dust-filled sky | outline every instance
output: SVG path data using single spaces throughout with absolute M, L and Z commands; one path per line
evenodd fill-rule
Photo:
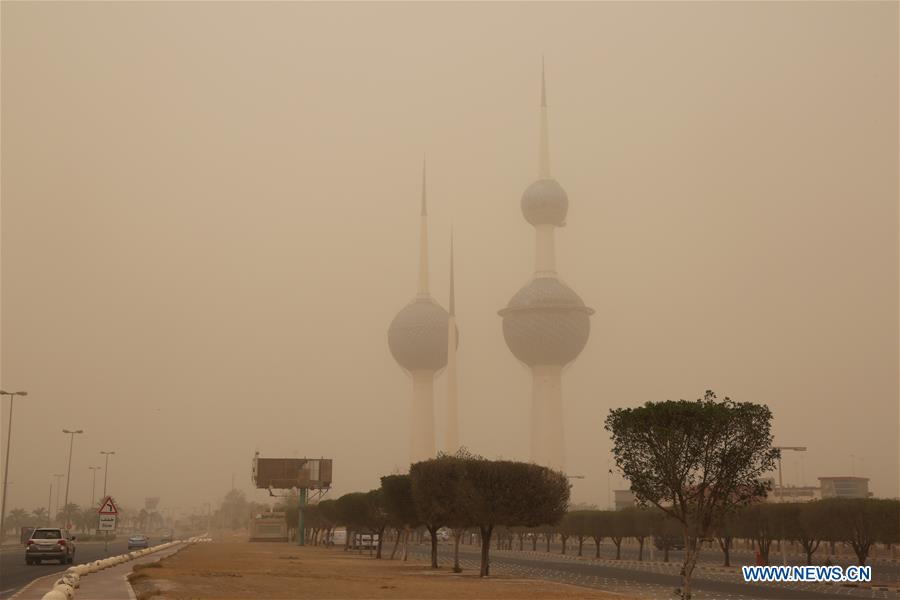
M 566 453 L 574 500 L 602 505 L 622 480 L 606 476 L 610 444 L 602 423 L 610 408 L 701 395 L 705 389 L 772 407 L 776 444 L 808 446 L 806 455 L 785 454 L 784 482 L 814 484 L 818 476 L 864 474 L 877 495 L 898 496 L 898 7 L 897 3 L 319 4 L 271 3 L 2 3 L 2 387 L 30 392 L 15 404 L 8 507 L 45 507 L 52 473 L 65 473 L 68 441 L 61 428 L 83 428 L 75 440 L 70 501 L 86 503 L 100 450 L 111 450 L 109 490 L 126 506 L 160 495 L 162 509 L 188 511 L 237 487 L 260 501 L 267 495 L 251 488 L 249 469 L 252 455 L 333 457 L 336 494 L 378 486 L 378 477 L 407 467 L 411 383 L 387 350 L 387 324 L 416 292 L 420 163 L 427 154 L 433 293 L 447 305 L 450 227 L 455 228 L 461 443 L 483 456 L 528 459 L 531 378 L 506 347 L 497 313 L 533 272 L 534 232 L 520 214 L 520 194 L 537 175 L 540 63 L 546 57 L 553 173 L 569 194 L 568 225 L 557 233 L 558 271 L 595 311 L 588 347 L 564 375 Z M 436 381 L 437 441 L 443 441 L 445 377 Z M 9 403 L 3 399 L 3 436 Z

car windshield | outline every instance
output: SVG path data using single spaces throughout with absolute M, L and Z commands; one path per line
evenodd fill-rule
M 35 530 L 32 535 L 32 539 L 61 539 L 62 537 L 60 530 Z

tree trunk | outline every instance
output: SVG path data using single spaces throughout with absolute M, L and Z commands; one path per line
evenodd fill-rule
M 690 600 L 691 596 L 691 577 L 697 561 L 699 553 L 698 539 L 695 537 L 689 537 L 686 530 L 684 534 L 685 540 L 685 559 L 681 571 L 682 582 L 681 597 L 684 600 Z
M 850 544 L 853 550 L 857 557 L 859 566 L 865 566 L 869 553 L 870 543 L 862 542 L 857 542 L 855 541 Z
M 459 550 L 460 538 L 464 531 L 458 530 L 454 530 L 454 560 L 453 573 L 461 573 L 462 571 L 459 562 Z
M 579 535 L 578 540 L 578 556 L 581 557 L 583 556 L 583 549 L 584 537 Z
M 345 531 L 346 532 L 345 539 L 344 551 L 348 551 L 349 549 L 351 537 L 351 530 L 348 528 L 346 528 Z
M 399 546 L 401 534 L 401 528 L 396 528 L 396 534 L 395 539 L 390 558 L 390 560 L 394 560 Z
M 546 544 L 546 552 L 550 553 L 551 537 L 549 533 L 545 534 Z
M 820 544 L 819 540 L 804 540 L 800 543 L 803 547 L 806 554 L 806 564 L 811 566 L 812 562 L 812 557 L 815 552 Z
M 724 557 L 724 565 L 722 566 L 729 567 L 730 565 L 730 550 L 732 543 L 732 537 L 718 537 L 716 538 L 721 550 L 722 550 Z
M 519 543 L 519 547 L 518 550 L 521 551 L 524 549 L 524 533 L 519 533 L 518 536 Z
M 639 544 L 639 554 L 638 561 L 643 561 L 643 550 L 645 541 L 645 537 L 638 537 L 637 540 Z
M 665 543 L 664 548 L 664 562 L 667 563 L 669 562 L 669 555 L 670 545 L 667 543 Z
M 566 554 L 567 546 L 567 540 L 569 536 L 567 535 L 561 535 L 561 545 L 562 547 L 561 554 L 564 555 Z
M 493 526 L 487 527 L 480 527 L 482 540 L 481 549 L 481 556 L 480 577 L 484 577 L 489 576 L 489 562 L 490 542 Z
M 595 556 L 596 558 L 600 558 L 600 545 L 602 538 L 594 537 L 595 547 L 596 545 L 596 551 Z
M 616 547 L 616 555 L 615 559 L 620 561 L 621 557 L 621 543 L 623 538 L 619 537 L 620 538 L 611 537 L 611 538 L 614 543 Z
M 431 537 L 431 568 L 438 569 L 438 564 L 437 560 L 438 556 L 437 543 L 437 526 L 430 526 L 427 528 Z
M 537 540 L 538 542 L 538 537 L 536 533 L 532 534 L 532 551 L 536 552 Z
M 408 559 L 408 550 L 409 540 L 411 533 L 408 527 L 404 531 L 404 538 L 403 555 L 402 559 L 405 563 Z
M 382 551 L 384 534 L 385 528 L 381 528 L 378 533 L 379 539 L 377 545 L 376 559 L 382 559 Z

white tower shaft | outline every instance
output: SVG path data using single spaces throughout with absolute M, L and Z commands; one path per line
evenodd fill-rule
M 446 452 L 455 453 L 459 448 L 458 407 L 457 355 L 457 332 L 455 316 L 455 292 L 453 238 L 451 232 L 450 257 L 450 285 L 448 331 L 447 394 Z
M 447 410 L 446 449 L 448 453 L 455 453 L 459 448 L 458 403 L 457 365 L 456 348 L 456 325 L 455 316 L 451 313 L 449 319 L 447 377 Z
M 433 458 L 435 454 L 434 425 L 434 372 L 429 370 L 419 370 L 411 372 L 413 387 L 410 424 L 411 428 L 410 439 L 410 459 L 412 463 Z
M 531 449 L 531 461 L 558 470 L 564 470 L 563 411 L 562 402 L 562 367 L 557 365 L 536 365 L 532 367 L 533 380 Z
M 535 252 L 535 277 L 557 277 L 556 264 L 555 241 L 555 226 L 551 224 L 541 224 L 535 226 L 536 241 Z

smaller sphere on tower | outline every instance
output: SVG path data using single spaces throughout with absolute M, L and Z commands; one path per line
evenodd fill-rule
M 554 179 L 539 179 L 530 185 L 523 194 L 521 201 L 521 206 L 524 217 L 532 226 L 545 225 L 564 226 L 568 208 L 568 198 L 567 194 L 560 184 Z

